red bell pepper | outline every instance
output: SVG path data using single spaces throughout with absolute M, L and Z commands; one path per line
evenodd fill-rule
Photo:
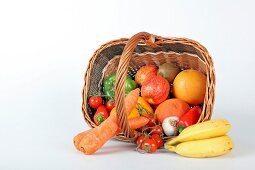
M 181 116 L 179 122 L 177 124 L 177 128 L 180 134 L 186 127 L 187 127 L 197 123 L 198 120 L 201 114 L 202 110 L 199 106 L 195 106 L 186 113 Z

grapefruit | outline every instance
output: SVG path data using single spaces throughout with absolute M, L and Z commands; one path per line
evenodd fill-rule
M 173 94 L 176 98 L 181 99 L 190 104 L 191 105 L 197 105 L 201 104 L 204 100 L 204 98 L 206 90 L 206 76 L 202 73 L 196 70 L 188 69 L 190 70 L 185 70 L 179 73 L 175 78 L 173 84 Z

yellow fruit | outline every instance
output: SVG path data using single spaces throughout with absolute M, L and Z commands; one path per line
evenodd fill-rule
M 110 115 L 112 115 L 115 111 L 116 113 L 116 107 L 115 107 L 111 110 Z
M 219 156 L 227 153 L 232 150 L 233 146 L 233 143 L 230 137 L 226 135 L 223 136 L 200 140 L 190 141 L 178 144 L 177 146 L 170 146 L 165 148 L 171 151 L 173 151 L 180 155 L 187 157 L 193 157 L 197 158 L 212 157 Z
M 204 100 L 204 98 L 206 90 L 206 76 L 200 72 L 196 70 L 188 69 L 190 70 L 185 70 L 179 73 L 175 78 L 173 84 L 173 93 L 175 97 L 183 100 L 192 105 L 197 105 L 201 104 Z
M 186 128 L 180 133 L 178 137 L 174 138 L 171 140 L 165 143 L 166 146 L 175 145 L 179 143 L 184 142 L 196 140 L 206 139 L 216 137 L 225 135 L 230 130 L 231 126 L 229 122 L 227 120 L 223 119 L 214 119 L 216 120 L 211 120 L 200 123 L 190 126 Z
M 151 116 L 153 116 L 154 115 L 152 107 L 141 97 L 138 97 L 138 99 L 137 103 L 136 108 L 133 109 L 129 115 L 128 118 L 132 118 L 141 116 L 141 115 L 146 117 Z
M 151 116 L 155 115 L 154 114 L 152 107 L 141 97 L 139 96 L 137 101 L 136 108 L 132 109 L 131 113 L 128 116 L 128 118 L 133 118 L 141 116 L 141 115 L 146 117 Z M 113 112 L 117 111 L 116 110 L 115 106 L 110 113 L 110 116 Z
M 153 116 L 154 112 L 153 114 L 153 110 L 149 103 L 145 101 L 143 97 L 138 97 L 138 99 L 136 107 L 138 111 L 140 114 L 141 115 L 146 117 L 151 116 Z
M 129 115 L 128 118 L 133 118 L 141 116 L 140 115 L 137 109 L 135 108 L 134 108 Z M 110 115 L 112 115 L 115 111 L 116 113 L 116 107 L 115 107 L 111 110 Z
M 131 112 L 128 116 L 128 118 L 133 118 L 141 116 L 140 115 L 137 109 L 135 107 L 134 110 L 133 108 Z

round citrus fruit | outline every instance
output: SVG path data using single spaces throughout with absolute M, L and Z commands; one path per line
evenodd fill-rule
M 196 70 L 194 70 L 188 69 L 190 70 L 185 70 L 179 73 L 174 80 L 173 85 L 173 93 L 176 98 L 181 99 L 185 101 L 191 105 L 197 105 L 202 103 L 203 102 L 206 90 L 206 76 L 202 73 Z
M 165 101 L 158 105 L 157 110 L 156 108 L 155 114 L 160 123 L 163 123 L 164 119 L 171 116 L 176 116 L 180 118 L 183 114 L 189 111 L 189 105 L 184 101 L 179 99 L 173 98 L 171 99 L 165 100 Z

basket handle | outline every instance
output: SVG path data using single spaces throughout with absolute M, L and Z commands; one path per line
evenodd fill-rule
M 128 72 L 128 68 L 130 60 L 131 60 L 132 54 L 134 50 L 139 43 L 144 43 L 149 46 L 153 48 L 159 47 L 158 46 L 155 42 L 155 36 L 146 32 L 141 32 L 136 34 L 128 40 L 127 44 L 126 44 L 120 59 L 116 75 L 117 75 L 116 84 L 115 102 L 118 121 L 120 128 L 121 128 L 124 135 L 129 138 L 133 138 L 136 136 L 135 135 L 134 131 L 129 128 L 128 120 L 126 112 L 125 103 L 125 86 L 126 76 Z

